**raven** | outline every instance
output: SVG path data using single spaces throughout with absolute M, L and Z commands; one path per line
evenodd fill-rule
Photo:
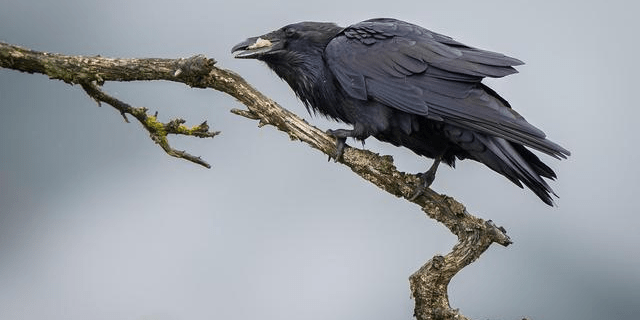
M 569 156 L 570 152 L 547 139 L 542 131 L 530 124 L 493 90 L 481 82 L 484 77 L 501 77 L 518 72 L 512 67 L 524 64 L 520 60 L 497 53 L 470 47 L 448 37 L 407 22 L 388 18 L 379 18 L 364 21 L 345 28 L 332 23 L 306 22 L 291 24 L 261 36 L 250 38 L 234 46 L 232 52 L 240 51 L 234 58 L 262 60 L 281 78 L 287 82 L 307 109 L 353 126 L 352 130 L 340 129 L 326 131 L 337 140 L 336 160 L 341 157 L 347 137 L 362 141 L 371 136 L 381 141 L 408 148 L 417 154 L 434 159 L 434 163 L 427 172 L 421 175 L 422 182 L 414 196 L 418 195 L 433 182 L 438 165 L 441 161 L 453 167 L 456 159 L 472 159 L 484 164 L 522 188 L 523 183 L 548 205 L 553 205 L 552 194 L 557 196 L 543 178 L 556 179 L 556 173 L 525 147 L 533 148 L 558 159 Z

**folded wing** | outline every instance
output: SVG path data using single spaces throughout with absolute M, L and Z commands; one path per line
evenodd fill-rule
M 569 151 L 546 139 L 544 133 L 530 124 L 493 91 L 480 82 L 485 77 L 501 77 L 518 72 L 512 67 L 523 64 L 520 60 L 497 53 L 469 47 L 446 36 L 435 33 L 421 27 L 394 19 L 372 19 L 350 26 L 328 44 L 325 50 L 325 58 L 328 66 L 346 92 L 352 97 L 362 100 L 372 99 L 399 110 L 496 136 L 534 148 L 557 158 L 567 158 Z

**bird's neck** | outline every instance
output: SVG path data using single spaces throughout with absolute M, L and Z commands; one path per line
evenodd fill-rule
M 339 104 L 340 98 L 335 94 L 341 91 L 336 87 L 337 82 L 334 76 L 327 67 L 320 52 L 318 54 L 302 56 L 289 56 L 285 63 L 283 64 L 266 61 L 269 67 L 276 72 L 277 75 L 286 81 L 299 98 L 305 105 L 308 111 L 318 112 L 330 118 L 342 121 L 347 122 L 345 115 L 340 110 Z

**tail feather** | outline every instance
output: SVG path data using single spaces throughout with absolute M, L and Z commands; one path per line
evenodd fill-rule
M 487 149 L 483 152 L 479 152 L 472 154 L 479 161 L 483 163 L 495 171 L 506 177 L 520 187 L 524 184 L 538 196 L 542 201 L 551 206 L 555 204 L 551 195 L 557 197 L 556 193 L 552 189 L 543 178 L 555 179 L 556 176 L 552 169 L 540 161 L 540 159 L 521 145 L 513 143 L 499 137 L 493 137 L 477 134 L 478 140 L 484 144 Z
M 540 160 L 537 156 L 523 146 L 519 144 L 511 143 L 514 148 L 524 159 L 528 163 L 529 163 L 536 173 L 543 177 L 553 180 L 555 180 L 557 177 L 554 171 Z

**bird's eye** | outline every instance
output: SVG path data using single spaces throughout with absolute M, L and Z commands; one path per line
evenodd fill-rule
M 296 29 L 292 28 L 293 27 L 289 27 L 285 29 L 285 35 L 288 37 L 294 37 L 297 33 Z

